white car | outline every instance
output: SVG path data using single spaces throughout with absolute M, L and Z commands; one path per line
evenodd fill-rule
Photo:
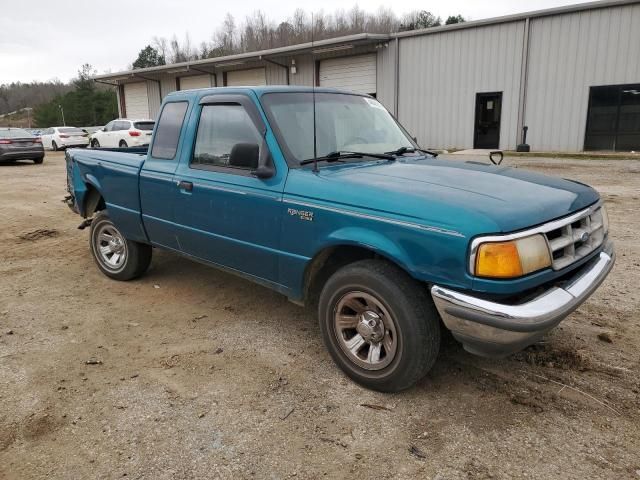
M 61 149 L 79 147 L 85 147 L 89 145 L 89 140 L 87 132 L 79 128 L 63 126 L 64 127 L 55 127 L 44 129 L 41 133 L 41 139 L 44 148 L 56 151 Z
M 95 132 L 91 136 L 90 146 L 95 148 L 100 147 L 117 147 L 122 148 L 144 146 L 148 146 L 151 140 L 152 133 L 155 123 L 153 120 L 145 119 L 117 119 L 110 122 L 103 128 Z

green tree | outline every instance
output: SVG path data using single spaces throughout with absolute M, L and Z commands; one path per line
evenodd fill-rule
M 149 45 L 148 45 L 139 52 L 138 58 L 134 61 L 133 66 L 134 69 L 144 68 L 156 66 L 165 65 L 165 57 L 158 52 L 158 50 Z
M 454 24 L 463 23 L 466 21 L 464 17 L 459 14 L 455 16 L 450 16 L 446 19 L 445 24 L 445 25 L 449 25 Z
M 34 119 L 38 127 L 49 127 L 63 124 L 61 110 L 63 108 L 66 125 L 76 126 L 88 126 L 103 125 L 118 115 L 116 94 L 112 87 L 97 87 L 92 78 L 96 72 L 90 64 L 84 64 L 78 72 L 78 77 L 72 81 L 73 90 L 63 95 L 56 96 L 53 100 L 36 108 L 34 112 Z

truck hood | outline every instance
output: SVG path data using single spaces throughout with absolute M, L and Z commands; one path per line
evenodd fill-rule
M 307 198 L 374 212 L 380 215 L 388 215 L 457 231 L 469 235 L 484 233 L 511 232 L 540 224 L 564 216 L 593 204 L 600 197 L 593 188 L 575 181 L 547 176 L 515 168 L 437 159 L 405 157 L 394 162 L 345 163 L 322 167 L 317 175 L 306 169 L 292 170 L 295 180 L 290 177 L 285 193 Z M 323 192 L 317 196 L 308 192 Z

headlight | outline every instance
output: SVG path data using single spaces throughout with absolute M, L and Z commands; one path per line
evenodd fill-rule
M 528 237 L 507 241 L 481 243 L 478 247 L 476 253 L 474 274 L 481 277 L 496 278 L 510 278 L 519 277 L 536 271 L 551 266 L 551 259 L 549 249 L 543 235 L 537 234 Z

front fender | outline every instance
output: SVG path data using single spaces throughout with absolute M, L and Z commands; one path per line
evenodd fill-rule
M 327 238 L 327 242 L 323 248 L 348 245 L 360 247 L 368 249 L 389 260 L 397 264 L 404 269 L 408 271 L 411 263 L 408 252 L 401 246 L 379 232 L 360 227 L 344 227 L 331 233 Z

